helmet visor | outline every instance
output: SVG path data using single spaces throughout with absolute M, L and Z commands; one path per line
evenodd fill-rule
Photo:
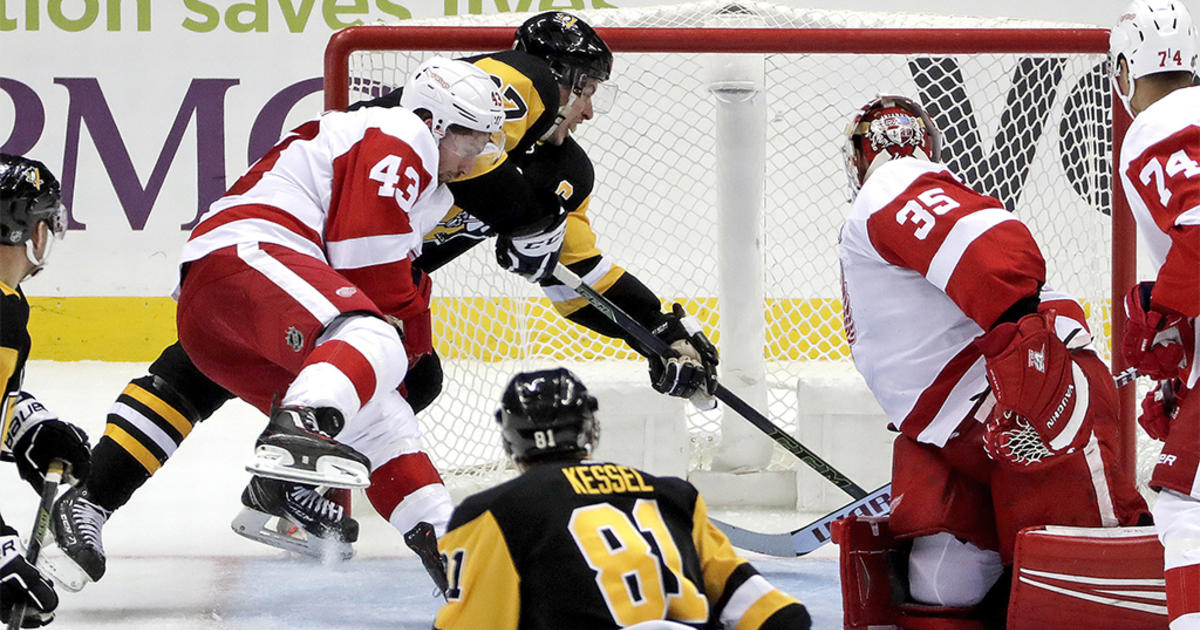
M 55 204 L 51 214 L 45 219 L 56 239 L 61 239 L 64 237 L 67 225 L 67 214 L 65 206 L 60 202 Z
M 505 133 L 502 129 L 491 135 L 481 131 L 471 130 L 457 133 L 453 132 L 445 134 L 440 141 L 441 146 L 457 156 L 463 158 L 474 158 L 486 152 L 502 152 L 505 145 Z
M 620 93 L 619 86 L 610 81 L 589 76 L 585 74 L 580 74 L 571 91 L 577 96 L 590 98 L 593 111 L 596 113 L 605 114 L 613 110 Z

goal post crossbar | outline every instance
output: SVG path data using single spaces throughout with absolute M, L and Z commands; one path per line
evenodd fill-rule
M 1098 29 L 931 28 L 927 29 L 823 28 L 656 28 L 602 27 L 596 30 L 614 52 L 689 53 L 930 54 L 1001 53 L 1055 54 L 1084 53 L 1104 54 L 1108 49 L 1108 29 Z M 488 51 L 507 49 L 512 45 L 513 31 L 512 27 L 443 27 L 390 25 L 349 27 L 334 33 L 327 46 L 325 60 L 325 108 L 335 109 L 347 106 L 348 92 L 343 89 L 330 89 L 349 84 L 349 57 L 352 52 L 381 50 Z

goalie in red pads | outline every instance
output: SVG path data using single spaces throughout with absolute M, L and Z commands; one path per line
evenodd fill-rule
M 847 627 L 896 624 L 902 627 L 978 628 L 1003 623 L 1003 611 L 988 610 L 985 600 L 1002 602 L 1017 533 L 1025 527 L 1046 524 L 1110 527 L 1137 523 L 1147 510 L 1130 477 L 1116 466 L 1116 392 L 1106 365 L 1088 348 L 1091 340 L 1081 305 L 1072 296 L 1045 288 L 1045 262 L 1028 228 L 996 199 L 975 192 L 940 163 L 941 137 L 930 116 L 913 99 L 881 95 L 865 105 L 849 125 L 845 157 L 853 203 L 839 237 L 845 328 L 856 366 L 899 434 L 894 443 L 890 532 L 906 552 L 899 555 L 896 575 L 904 576 L 889 598 L 863 600 L 867 581 L 877 588 L 888 576 L 862 573 L 865 563 L 850 560 L 862 538 L 841 535 Z
M 1200 316 L 1200 88 L 1196 87 L 1197 32 L 1186 6 L 1178 0 L 1138 0 L 1129 5 L 1110 35 L 1110 59 L 1116 93 L 1133 118 L 1120 149 L 1118 172 L 1145 251 L 1156 271 L 1154 281 L 1133 286 L 1125 302 L 1129 319 L 1122 350 L 1129 363 L 1160 382 L 1143 403 L 1139 421 L 1151 437 L 1165 441 L 1149 485 L 1160 492 L 1154 507 L 1155 524 L 1165 551 L 1167 601 L 1172 630 L 1200 629 L 1200 397 L 1191 392 L 1200 378 L 1200 362 L 1195 341 L 1196 317 Z

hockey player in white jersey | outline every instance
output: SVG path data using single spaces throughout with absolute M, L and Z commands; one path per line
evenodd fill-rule
M 886 584 L 889 576 L 865 575 L 852 559 L 862 540 L 844 527 L 840 538 L 847 627 L 881 626 L 959 628 L 1004 627 L 1005 569 L 1011 566 L 1016 535 L 1024 527 L 1049 523 L 1084 526 L 1131 525 L 1145 514 L 1145 505 L 1128 475 L 1116 466 L 1117 423 L 1115 387 L 1104 363 L 1089 349 L 1090 337 L 1081 305 L 1071 296 L 1044 288 L 1045 262 L 1028 228 L 996 199 L 975 192 L 940 163 L 941 138 L 931 118 L 919 104 L 903 96 L 880 96 L 865 104 L 849 125 L 844 153 L 853 203 L 839 237 L 844 299 L 844 326 L 855 363 L 898 434 L 894 442 L 891 519 L 880 524 L 907 547 L 905 589 L 864 603 L 865 586 Z
M 1167 604 L 1171 630 L 1200 629 L 1200 397 L 1190 393 L 1200 377 L 1196 338 L 1196 317 L 1200 315 L 1200 87 L 1194 87 L 1197 64 L 1196 30 L 1187 8 L 1180 0 L 1136 0 L 1128 7 L 1110 34 L 1110 59 L 1118 98 L 1134 119 L 1125 136 L 1119 158 L 1119 175 L 1147 254 L 1156 271 L 1155 280 L 1134 285 L 1125 301 L 1128 322 L 1122 349 L 1130 364 L 1160 383 L 1144 400 L 1139 421 L 1151 437 L 1165 442 L 1149 484 L 1160 493 L 1153 509 L 1156 529 L 1165 550 Z
M 407 83 L 401 108 L 328 113 L 295 129 L 254 165 L 203 216 L 183 249 L 177 321 L 180 341 L 197 367 L 215 382 L 271 416 L 267 428 L 259 439 L 252 471 L 261 478 L 249 488 L 251 502 L 266 515 L 283 507 L 289 515 L 319 514 L 335 528 L 346 522 L 332 505 L 326 515 L 306 504 L 324 500 L 310 486 L 367 487 L 367 497 L 396 528 L 405 533 L 421 520 L 444 528 L 453 504 L 425 451 L 413 411 L 397 390 L 409 366 L 396 324 L 428 308 L 428 292 L 416 283 L 411 264 L 426 233 L 444 216 L 454 200 L 444 183 L 470 171 L 479 156 L 502 146 L 503 100 L 488 74 L 465 62 L 434 58 L 421 65 Z M 300 487 L 307 496 L 283 496 L 282 487 Z M 357 532 L 341 532 L 341 540 L 351 540 Z M 309 485 L 279 485 L 269 479 Z

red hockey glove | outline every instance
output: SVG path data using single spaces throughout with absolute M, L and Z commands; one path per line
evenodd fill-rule
M 985 425 L 985 448 L 992 459 L 1023 467 L 1045 467 L 1055 456 L 1072 452 L 1086 441 L 1091 431 L 1086 412 L 1089 400 L 1087 379 L 1071 358 L 1069 350 L 1054 332 L 1056 313 L 1052 310 L 1027 315 L 1015 323 L 1003 323 L 979 338 L 976 343 L 985 358 L 989 383 L 997 400 L 997 407 Z
M 1188 365 L 1182 336 L 1188 332 L 1185 318 L 1177 313 L 1158 310 L 1151 305 L 1150 295 L 1154 286 L 1154 282 L 1143 282 L 1134 286 L 1125 297 L 1125 310 L 1128 317 L 1122 345 L 1122 352 L 1127 361 L 1142 374 L 1158 380 L 1172 379 L 1180 375 L 1180 371 Z
M 1152 439 L 1165 441 L 1169 433 L 1171 422 L 1177 417 L 1182 397 L 1187 393 L 1180 379 L 1172 379 L 1165 381 L 1160 381 L 1155 388 L 1148 392 L 1141 404 L 1142 413 L 1138 416 L 1138 422 Z

